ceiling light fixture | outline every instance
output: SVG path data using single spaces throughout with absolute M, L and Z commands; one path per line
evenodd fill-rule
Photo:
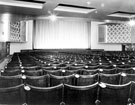
M 104 3 L 101 3 L 101 7 L 104 7 L 105 6 Z
M 1 0 L 0 3 L 0 5 L 12 6 L 19 7 L 32 8 L 38 9 L 42 9 L 43 5 L 44 4 L 31 3 L 19 1 L 10 1 L 10 2 L 6 0 Z
M 88 1 L 87 0 L 87 4 L 90 5 L 92 3 Z
M 76 13 L 80 13 L 87 14 L 95 10 L 95 8 L 85 7 L 73 5 L 61 4 L 60 4 L 53 10 L 57 11 L 70 12 Z

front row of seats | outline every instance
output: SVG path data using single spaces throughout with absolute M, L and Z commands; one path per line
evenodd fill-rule
M 91 85 L 85 86 L 75 86 L 67 84 L 60 84 L 56 86 L 50 87 L 37 87 L 27 84 L 23 84 L 11 87 L 5 88 L 0 88 L 0 104 L 15 105 L 23 105 L 21 104 L 28 105 L 26 104 L 31 105 L 134 105 L 135 101 L 135 82 L 130 82 L 126 84 L 122 85 L 114 85 L 102 83 L 99 84 L 98 82 L 96 83 Z

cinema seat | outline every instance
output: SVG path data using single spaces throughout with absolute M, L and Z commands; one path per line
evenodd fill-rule
M 23 82 L 21 78 L 21 75 L 17 75 L 15 76 L 0 76 L 0 88 L 6 88 L 16 86 L 22 84 Z
M 99 65 L 95 65 L 97 66 L 93 65 L 89 66 L 90 65 L 86 65 L 81 68 L 88 70 L 98 69 L 99 67 Z
M 83 69 L 82 71 L 82 75 L 92 75 L 98 73 L 98 69 L 88 70 Z
M 9 71 L 5 70 L 6 71 L 1 71 L 1 75 L 4 76 L 14 76 L 22 74 L 21 71 L 22 70 L 15 70 L 11 71 L 13 70 Z
M 121 85 L 117 85 L 107 84 L 104 83 L 104 87 L 103 85 L 101 86 L 100 84 L 99 95 L 100 105 L 127 105 L 129 102 L 128 103 L 130 96 L 129 97 L 131 83 L 130 81 L 129 83 Z
M 105 74 L 101 73 L 99 76 L 99 82 L 104 82 L 105 83 L 119 85 L 121 82 L 121 75 L 119 74 Z
M 133 68 L 117 68 L 117 72 L 120 73 L 121 72 L 129 74 L 133 74 L 134 73 L 133 70 L 134 72 Z
M 99 69 L 99 73 L 108 74 L 116 74 L 117 73 L 117 69 L 115 68 L 111 69 Z
M 94 83 L 96 84 L 85 86 L 74 86 L 66 84 L 64 86 L 64 101 L 66 105 L 95 105 L 95 101 L 97 100 L 97 93 L 98 83 Z
M 26 80 L 25 78 L 24 83 L 30 85 L 38 87 L 48 87 L 49 85 L 49 76 L 48 75 L 44 75 L 42 76 L 26 76 Z
M 27 72 L 27 69 L 24 73 L 24 75 L 29 76 L 42 76 L 43 75 L 43 71 L 41 70 L 28 70 Z
M 41 67 L 36 65 L 31 65 L 33 66 L 23 66 L 23 69 L 26 70 L 37 70 L 41 69 Z
M 76 79 L 75 77 L 76 84 L 74 85 L 79 86 L 86 86 L 91 85 L 97 82 L 98 82 L 98 74 L 93 74 L 95 75 L 79 75 L 77 78 L 75 75 Z
M 75 83 L 74 84 L 75 80 L 75 76 L 74 75 L 62 76 L 58 76 L 50 74 L 50 86 L 56 86 L 62 83 L 65 84 L 66 83 L 67 84 L 74 85 Z
M 25 85 L 21 84 L 19 85 L 11 87 L 1 88 L 0 89 L 0 105 L 21 105 L 25 103 L 25 99 L 24 86 Z
M 132 81 L 131 91 L 129 95 L 130 97 L 130 101 L 133 103 L 130 105 L 135 105 L 135 81 Z
M 62 101 L 62 96 L 63 84 L 61 84 L 56 86 L 50 87 L 37 87 L 29 85 L 27 86 L 29 86 L 29 90 L 26 90 L 26 95 L 27 99 L 26 103 L 29 105 L 60 105 L 60 104 Z
M 61 76 L 62 75 L 62 71 L 60 70 L 43 70 L 43 74 L 45 75 L 48 74 L 52 74 L 57 76 Z
M 125 84 L 131 81 L 134 81 L 135 83 L 135 74 L 124 74 L 126 75 L 122 76 L 121 80 L 121 84 Z

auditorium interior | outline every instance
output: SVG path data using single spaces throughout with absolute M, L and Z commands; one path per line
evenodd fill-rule
M 135 0 L 0 0 L 0 105 L 135 105 Z

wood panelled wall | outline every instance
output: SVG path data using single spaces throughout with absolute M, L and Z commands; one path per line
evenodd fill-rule
M 10 43 L 4 42 L 0 42 L 0 60 L 1 60 L 9 54 L 9 46 L 8 48 L 9 44 Z

